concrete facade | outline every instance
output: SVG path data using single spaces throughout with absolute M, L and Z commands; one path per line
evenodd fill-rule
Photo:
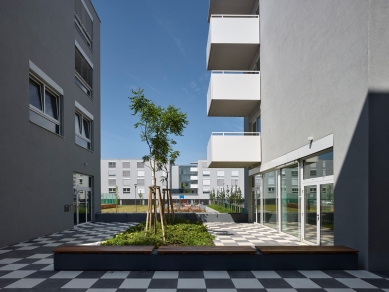
M 261 0 L 252 8 L 251 13 L 260 15 L 260 48 L 246 70 L 260 70 L 260 104 L 252 108 L 251 113 L 244 117 L 246 132 L 261 132 L 261 162 L 247 167 L 249 187 L 245 193 L 251 220 L 271 226 L 285 233 L 283 224 L 285 214 L 294 215 L 294 222 L 299 231 L 296 235 L 303 241 L 307 241 L 309 233 L 307 226 L 318 228 L 320 235 L 324 232 L 323 216 L 332 216 L 332 244 L 348 246 L 359 250 L 359 267 L 371 270 L 387 270 L 389 259 L 389 238 L 383 236 L 389 221 L 384 214 L 389 205 L 384 182 L 389 180 L 389 173 L 386 169 L 387 159 L 384 149 L 388 139 L 388 127 L 385 111 L 389 94 L 389 3 L 383 0 L 375 1 L 323 1 L 315 0 L 311 1 L 293 0 L 289 1 Z M 293 166 L 298 172 L 298 197 L 295 208 L 290 201 L 285 201 L 285 170 Z M 325 197 L 332 210 L 326 214 L 309 208 L 310 197 L 315 197 L 314 202 L 318 201 L 318 211 L 323 206 Z M 319 177 L 319 170 L 306 168 L 318 165 L 324 169 Z M 211 8 L 223 3 L 219 0 L 211 0 Z M 323 237 L 316 240 L 310 240 L 312 244 L 323 244 Z M 255 185 L 256 177 L 265 179 L 263 184 Z M 267 198 L 271 198 L 273 206 L 267 210 Z M 297 209 L 292 212 L 285 207 Z M 246 12 L 241 14 L 251 14 L 246 7 Z M 316 212 L 319 223 L 315 222 Z M 332 195 L 324 193 L 330 190 Z M 213 14 L 220 13 L 214 9 Z M 332 155 L 330 159 L 323 156 Z
M 78 3 L 86 17 L 93 18 L 91 27 L 88 19 L 88 29 L 92 31 L 93 45 L 91 50 L 77 28 L 75 13 L 75 1 L 51 1 L 47 0 L 31 1 L 0 1 L 0 36 L 2 40 L 0 63 L 0 70 L 2 105 L 0 109 L 1 162 L 0 177 L 1 190 L 0 197 L 1 212 L 0 247 L 28 240 L 74 227 L 74 209 L 78 209 L 73 201 L 75 196 L 72 176 L 76 173 L 91 177 L 90 193 L 92 221 L 94 213 L 100 211 L 100 25 L 100 21 L 90 1 L 84 0 Z M 91 79 L 93 95 L 93 99 L 82 91 L 75 81 L 75 53 L 77 44 L 93 68 Z M 81 112 L 88 117 L 90 150 L 75 144 L 75 111 Z M 41 93 L 45 106 L 44 111 L 37 116 L 31 105 L 31 91 L 35 86 L 30 84 L 32 76 L 37 79 Z M 56 111 L 59 130 L 55 133 L 43 127 L 45 122 L 50 128 L 55 125 L 48 117 L 49 107 L 48 91 L 54 94 L 59 104 Z M 47 91 L 42 91 L 44 85 Z

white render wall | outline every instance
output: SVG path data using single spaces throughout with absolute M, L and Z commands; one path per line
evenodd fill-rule
M 135 184 L 138 184 L 137 179 L 144 179 L 144 186 L 137 186 L 137 193 L 141 192 L 147 194 L 142 198 L 147 199 L 147 197 L 149 186 L 153 186 L 152 176 L 152 172 L 145 162 L 144 168 L 137 168 L 137 162 L 142 162 L 141 159 L 105 159 L 101 161 L 101 193 L 109 193 L 109 188 L 113 188 L 117 185 L 120 199 L 135 199 Z M 163 174 L 163 172 L 157 172 L 157 185 L 162 186 L 166 184 L 161 182 L 161 177 Z M 116 179 L 116 185 L 114 186 L 109 186 L 109 179 Z M 123 177 L 123 171 L 127 171 L 130 170 L 130 177 Z M 109 168 L 109 162 L 116 162 L 116 168 Z M 130 162 L 130 168 L 123 168 L 123 162 Z M 123 193 L 123 188 L 131 188 L 130 193 Z M 116 171 L 116 176 L 109 176 L 109 171 Z M 138 176 L 138 171 L 144 171 L 144 176 Z M 129 185 L 124 185 L 122 180 L 129 180 Z

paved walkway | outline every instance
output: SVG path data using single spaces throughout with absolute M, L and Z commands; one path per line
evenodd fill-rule
M 121 271 L 117 272 L 105 271 L 54 271 L 52 250 L 56 247 L 66 244 L 93 244 L 124 230 L 137 223 L 88 223 L 76 227 L 76 228 L 7 247 L 0 248 L 0 292 L 11 291 L 47 292 L 55 291 L 78 292 L 122 292 L 126 291 L 139 292 L 153 291 L 170 292 L 239 292 L 260 291 L 279 292 L 302 291 L 308 292 L 315 291 L 343 292 L 356 291 L 389 291 L 389 275 L 368 272 L 363 270 L 355 271 Z M 250 233 L 250 224 L 240 224 L 230 229 L 232 233 L 239 225 L 241 230 Z M 224 230 L 226 224 L 214 225 L 209 227 L 215 231 L 218 227 Z

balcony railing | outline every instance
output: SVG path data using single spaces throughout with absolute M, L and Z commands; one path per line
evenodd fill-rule
M 250 167 L 259 164 L 261 161 L 261 138 L 259 132 L 212 132 L 208 145 L 207 150 L 208 167 L 213 168 L 239 168 Z
M 248 116 L 260 101 L 260 71 L 212 71 L 207 96 L 207 116 L 232 116 L 243 117 Z

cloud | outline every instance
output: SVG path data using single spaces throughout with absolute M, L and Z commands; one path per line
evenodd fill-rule
M 194 81 L 193 80 L 190 84 L 190 87 L 194 89 L 195 91 L 199 91 L 201 89 L 196 85 L 198 84 Z
M 142 80 L 137 78 L 134 76 L 125 71 L 123 72 L 125 73 L 131 77 L 132 78 L 136 80 L 141 82 L 156 92 L 160 94 L 162 93 L 156 89 Z M 135 85 L 131 85 L 131 87 L 133 86 Z

